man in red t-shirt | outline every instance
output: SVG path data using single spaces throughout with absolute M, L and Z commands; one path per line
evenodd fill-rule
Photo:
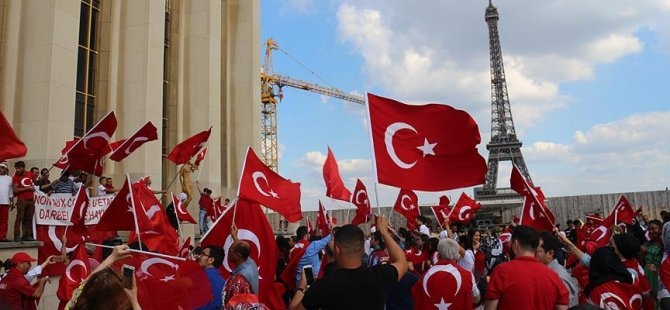
M 17 197 L 17 201 L 16 206 L 17 212 L 14 229 L 14 242 L 25 241 L 34 241 L 32 230 L 32 222 L 35 208 L 34 199 L 34 192 L 35 190 L 33 182 L 34 177 L 31 172 L 25 170 L 25 164 L 23 161 L 19 161 L 14 164 L 15 169 L 15 173 L 12 179 L 12 183 L 15 197 Z M 23 235 L 21 235 L 21 231 L 23 231 Z
M 511 240 L 511 252 L 515 257 L 512 261 L 498 265 L 494 270 L 487 287 L 485 309 L 567 309 L 569 302 L 569 292 L 556 273 L 535 258 L 535 253 L 539 244 L 539 235 L 534 228 L 520 225 L 515 227 Z
M 196 181 L 196 185 L 200 193 L 199 206 L 199 227 L 200 235 L 204 235 L 208 231 L 209 227 L 208 228 L 206 216 L 213 214 L 213 200 L 211 196 L 212 192 L 209 188 L 204 188 L 204 190 L 200 190 L 199 183 L 200 182 Z
M 11 268 L 5 277 L 0 280 L 0 309 L 17 310 L 26 310 L 37 309 L 36 302 L 41 296 L 43 292 L 45 284 L 48 280 L 48 277 L 40 278 L 34 286 L 29 283 L 25 276 L 30 269 L 31 263 L 37 261 L 24 252 L 17 252 L 11 259 Z

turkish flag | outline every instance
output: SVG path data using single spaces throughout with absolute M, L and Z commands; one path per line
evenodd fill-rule
M 176 145 L 168 155 L 167 159 L 178 165 L 183 164 L 190 160 L 194 156 L 196 155 L 207 142 L 211 132 L 211 127 L 207 130 L 199 133 L 191 137 Z
M 153 141 L 158 139 L 157 128 L 149 121 L 130 137 L 124 140 L 119 146 L 115 148 L 113 152 L 109 157 L 113 161 L 119 162 L 128 156 L 138 148 L 145 143 L 149 141 Z
M 13 158 L 17 158 L 25 156 L 27 153 L 27 148 L 25 144 L 20 140 L 13 129 L 11 125 L 5 117 L 3 113 L 0 110 L 0 161 Z
M 85 220 L 89 205 L 89 199 L 88 194 L 84 186 L 81 186 L 77 192 L 75 202 L 70 220 L 73 225 L 72 229 L 75 229 L 79 235 L 84 236 L 88 236 L 88 231 L 86 227 Z
M 110 151 L 109 142 L 117 127 L 117 120 L 113 110 L 104 117 L 80 139 L 76 139 L 72 145 L 54 165 L 59 168 L 71 170 L 78 169 L 100 177 L 103 169 L 102 162 L 102 157 Z M 66 142 L 66 149 L 68 145 Z
M 72 294 L 76 288 L 78 288 L 81 282 L 89 276 L 92 271 L 84 243 L 83 242 L 78 245 L 71 258 L 69 263 L 66 267 L 64 272 L 61 276 L 57 292 L 58 299 L 64 301 L 68 301 L 72 298 Z
M 179 199 L 174 193 L 171 193 L 172 201 L 175 211 L 177 217 L 179 221 L 183 221 L 194 224 L 198 224 L 197 223 L 186 209 L 182 202 Z
M 310 244 L 308 240 L 301 239 L 296 242 L 294 246 L 290 249 L 285 269 L 281 274 L 278 280 L 285 286 L 286 290 L 291 291 L 295 289 L 296 281 L 296 274 L 298 270 L 298 266 Z
M 131 189 L 130 177 L 126 175 L 126 179 L 120 191 L 118 192 L 101 217 L 96 227 L 97 230 L 105 231 L 115 231 L 119 230 L 132 231 L 138 229 L 141 231 L 147 231 L 151 230 L 151 223 L 145 212 L 139 205 L 130 189 Z M 136 218 L 133 214 L 137 214 Z
M 191 237 L 188 237 L 183 243 L 180 247 L 178 256 L 183 258 L 187 258 L 191 251 L 190 249 L 191 243 Z
M 195 166 L 199 166 L 202 160 L 203 160 L 207 157 L 206 156 L 208 149 L 209 148 L 205 147 L 197 154 L 195 162 Z
M 294 183 L 289 180 L 285 179 L 265 165 L 257 156 L 249 146 L 247 152 L 238 189 L 238 197 L 257 202 L 279 213 L 283 216 L 290 222 L 298 222 L 302 217 L 300 198 L 301 194 L 300 189 L 300 183 Z
M 484 183 L 487 170 L 486 161 L 478 152 L 476 146 L 481 142 L 479 130 L 475 120 L 466 112 L 443 104 L 409 105 L 390 99 L 368 93 L 368 106 L 376 172 L 379 183 L 401 188 L 426 191 L 441 191 L 467 187 Z
M 319 211 L 317 215 L 317 218 L 316 223 L 317 227 L 321 232 L 323 237 L 328 235 L 330 231 L 329 224 L 331 223 L 331 219 L 330 216 L 323 205 L 322 204 L 320 200 L 319 201 Z
M 519 194 L 524 197 L 524 201 L 522 213 L 520 220 L 520 224 L 534 227 L 539 230 L 553 231 L 555 220 L 555 216 L 545 204 L 545 196 L 539 187 L 535 187 L 528 183 L 519 170 L 514 164 L 513 166 L 510 178 L 510 184 L 512 189 Z M 537 219 L 538 223 L 534 223 Z
M 135 273 L 138 296 L 138 301 L 142 309 L 167 309 L 171 310 L 186 309 L 194 309 L 204 305 L 212 300 L 212 291 L 210 283 L 204 269 L 195 262 L 162 256 L 156 256 L 149 252 L 134 253 L 132 258 L 120 261 L 135 266 Z
M 616 205 L 609 216 L 603 220 L 602 224 L 606 227 L 610 227 L 622 223 L 632 224 L 632 222 L 635 217 L 635 211 L 632 207 L 630 203 L 624 195 L 621 195 Z
M 591 220 L 592 223 L 596 225 L 600 225 L 603 221 L 605 219 L 601 218 L 598 214 L 586 214 L 586 221 Z
M 443 309 L 447 309 L 451 306 L 455 309 L 473 309 L 472 304 L 473 298 L 472 287 L 476 283 L 472 273 L 453 262 L 449 262 L 442 260 L 430 268 L 414 285 L 411 290 L 412 297 L 415 309 L 435 309 L 436 305 L 440 309 L 445 306 Z
M 274 293 L 273 283 L 276 271 L 277 255 L 277 247 L 274 234 L 268 221 L 259 204 L 239 197 L 236 203 L 232 208 L 228 208 L 224 214 L 216 221 L 201 241 L 200 245 L 204 247 L 211 245 L 224 248 L 225 257 L 228 257 L 229 249 L 233 242 L 230 232 L 230 228 L 233 223 L 233 216 L 235 213 L 230 210 L 237 207 L 235 222 L 238 229 L 238 239 L 247 241 L 249 243 L 251 252 L 249 257 L 254 260 L 259 268 L 259 292 L 254 292 L 264 304 L 270 299 L 269 295 Z M 222 268 L 220 269 L 225 278 L 229 278 L 234 266 L 230 266 L 228 260 L 224 259 Z
M 339 170 L 336 160 L 331 150 L 328 146 L 328 152 L 327 157 L 324 163 L 323 170 L 323 176 L 326 187 L 326 196 L 334 199 L 341 200 L 349 202 L 351 201 L 351 192 L 346 188 L 342 179 L 340 175 Z
M 431 206 L 430 208 L 439 224 L 442 227 L 445 220 L 449 218 L 450 216 L 449 214 L 451 210 L 449 206 L 450 201 L 449 200 L 447 196 L 441 196 L 439 202 L 438 206 Z
M 592 241 L 596 243 L 598 247 L 602 247 L 607 246 L 611 238 L 612 234 L 611 226 L 606 226 L 601 224 L 597 226 L 588 234 L 587 239 Z
M 358 179 L 355 187 L 354 194 L 351 201 L 357 208 L 355 216 L 352 220 L 352 224 L 356 225 L 365 223 L 369 221 L 372 217 L 372 212 L 368 195 L 366 187 L 360 179 Z
M 38 264 L 44 263 L 49 256 L 54 255 L 60 256 L 61 254 L 62 243 L 61 239 L 64 234 L 67 234 L 66 252 L 68 253 L 74 251 L 77 245 L 81 242 L 85 241 L 83 237 L 77 234 L 74 229 L 66 229 L 66 226 L 35 225 L 36 233 L 36 239 L 44 244 L 38 247 Z M 42 275 L 46 275 L 50 276 L 55 275 L 62 275 L 65 270 L 65 265 L 62 263 L 56 263 L 54 264 L 48 264 L 42 272 Z
M 455 204 L 454 208 L 451 212 L 450 220 L 453 222 L 460 222 L 464 223 L 472 221 L 474 217 L 475 212 L 482 206 L 473 199 L 463 192 Z
M 144 182 L 137 182 L 132 184 L 132 188 L 135 199 L 134 201 L 136 205 L 142 212 L 138 212 L 138 218 L 143 217 L 148 219 L 150 223 L 150 229 L 146 230 L 140 230 L 140 236 L 139 240 L 147 246 L 149 250 L 165 254 L 174 256 L 178 255 L 179 247 L 178 235 L 175 229 L 171 226 L 160 202 Z M 129 242 L 137 241 L 137 235 L 135 231 L 130 231 Z
M 400 189 L 397 199 L 394 205 L 393 210 L 401 215 L 406 218 L 407 222 L 407 228 L 410 230 L 414 230 L 418 228 L 416 221 L 417 218 L 420 214 L 419 209 L 418 198 L 416 194 L 413 190 Z
M 312 224 L 308 216 L 305 217 L 306 221 L 306 226 L 310 235 L 314 234 L 314 229 Z

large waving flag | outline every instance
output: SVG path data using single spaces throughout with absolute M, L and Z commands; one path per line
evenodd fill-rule
M 204 247 L 210 245 L 224 248 L 225 257 L 228 257 L 230 247 L 234 241 L 231 235 L 230 229 L 233 222 L 233 215 L 235 215 L 235 223 L 238 229 L 237 236 L 239 240 L 243 240 L 249 243 L 251 252 L 249 257 L 257 263 L 260 278 L 259 285 L 259 292 L 253 292 L 258 294 L 260 301 L 266 303 L 275 292 L 273 284 L 276 270 L 277 257 L 276 255 L 277 247 L 275 241 L 275 236 L 269 223 L 259 204 L 239 197 L 235 206 L 228 208 L 222 216 L 215 222 L 207 233 L 201 240 L 200 245 Z M 225 258 L 223 264 L 221 271 L 225 278 L 228 278 L 234 267 L 230 265 Z M 233 212 L 234 207 L 238 210 Z
M 298 222 L 302 217 L 300 199 L 301 194 L 300 189 L 300 183 L 294 183 L 289 180 L 285 179 L 265 165 L 258 157 L 250 147 L 248 147 L 238 189 L 238 197 L 257 202 L 279 213 L 283 216 L 290 222 Z
M 539 187 L 535 187 L 528 183 L 519 170 L 514 164 L 513 166 L 510 179 L 511 188 L 519 194 L 524 197 L 522 213 L 519 224 L 533 227 L 539 230 L 543 230 L 552 231 L 555 225 L 555 216 L 545 204 L 545 197 L 540 188 Z
M 177 218 L 180 222 L 184 221 L 189 223 L 196 224 L 198 223 L 195 220 L 186 209 L 181 200 L 173 193 L 171 193 L 172 201 L 175 211 Z
M 346 188 L 342 179 L 340 175 L 338 166 L 332 150 L 328 146 L 328 152 L 326 160 L 323 167 L 323 174 L 324 180 L 326 187 L 326 196 L 330 197 L 334 199 L 341 200 L 349 202 L 351 201 L 351 192 Z
M 141 212 L 138 212 L 138 218 L 143 217 L 148 219 L 151 226 L 149 230 L 140 230 L 140 238 L 138 239 L 135 231 L 131 231 L 129 237 L 129 243 L 139 240 L 147 246 L 149 250 L 165 254 L 174 256 L 178 255 L 179 249 L 179 242 L 176 230 L 171 226 L 160 202 L 143 181 L 134 182 L 131 187 L 135 198 L 135 203 Z
M 363 182 L 359 179 L 357 179 L 354 194 L 351 201 L 357 208 L 355 216 L 352 220 L 352 224 L 356 225 L 368 222 L 372 217 L 372 212 L 368 194 L 365 186 Z
M 463 192 L 455 204 L 451 213 L 450 220 L 453 222 L 461 222 L 463 223 L 473 221 L 475 212 L 482 206 L 473 199 Z
M 136 200 L 131 190 L 130 176 L 126 176 L 126 179 L 120 191 L 118 192 L 101 217 L 96 227 L 97 230 L 108 231 L 116 231 L 120 230 L 127 231 L 148 231 L 152 229 L 152 225 L 145 211 Z
M 65 269 L 65 273 L 61 275 L 57 292 L 58 299 L 67 301 L 72 299 L 72 294 L 83 280 L 87 279 L 92 271 L 83 241 L 77 247 L 73 254 L 69 263 Z
M 146 142 L 153 141 L 158 139 L 157 128 L 149 121 L 130 137 L 126 139 L 124 139 L 122 143 L 115 148 L 109 158 L 114 161 L 119 162 L 124 159 Z
M 3 160 L 22 157 L 27 154 L 27 148 L 25 144 L 19 139 L 12 127 L 7 120 L 2 112 L 0 110 L 0 161 Z
M 109 142 L 117 127 L 117 120 L 113 110 L 104 117 L 80 139 L 74 140 L 70 147 L 68 148 L 63 155 L 53 166 L 63 169 L 81 169 L 81 170 L 97 176 L 101 176 L 103 170 L 102 161 L 102 157 L 110 151 Z
M 441 191 L 467 187 L 484 183 L 487 170 L 486 161 L 478 152 L 476 147 L 481 142 L 479 129 L 473 118 L 466 112 L 443 104 L 409 105 L 390 99 L 368 93 L 368 112 L 374 155 L 374 162 L 376 177 L 380 183 L 401 188 L 426 191 Z
M 602 221 L 602 225 L 609 228 L 620 223 L 625 223 L 632 224 L 633 220 L 635 217 L 635 211 L 630 203 L 627 198 L 623 195 L 621 195 L 618 200 L 614 208 L 609 216 Z
M 411 190 L 400 189 L 397 200 L 395 202 L 393 210 L 401 215 L 406 218 L 407 222 L 406 226 L 410 230 L 414 230 L 418 228 L 416 220 L 420 214 L 418 200 L 418 198 L 415 192 Z
M 208 130 L 200 132 L 176 145 L 168 155 L 167 159 L 178 165 L 183 164 L 190 160 L 194 156 L 204 147 L 211 133 L 211 126 Z

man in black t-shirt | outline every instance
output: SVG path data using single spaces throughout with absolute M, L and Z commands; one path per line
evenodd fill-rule
M 408 268 L 404 253 L 388 231 L 388 219 L 378 215 L 376 222 L 376 226 L 387 246 L 390 257 L 390 264 L 375 266 L 367 269 L 363 267 L 361 258 L 364 252 L 364 235 L 362 230 L 354 225 L 346 225 L 340 228 L 334 235 L 334 248 L 335 260 L 339 268 L 334 274 L 325 277 L 308 287 L 306 281 L 306 277 L 303 275 L 289 307 L 291 310 L 314 309 L 384 309 L 387 295 L 392 286 L 400 280 L 406 272 Z

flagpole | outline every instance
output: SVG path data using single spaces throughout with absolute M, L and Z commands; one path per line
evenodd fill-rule
M 235 208 L 233 210 L 233 214 L 232 223 L 235 224 L 236 214 L 237 204 L 237 200 L 235 200 L 235 204 L 231 207 Z
M 75 205 L 72 209 L 68 221 L 70 222 L 67 224 L 72 224 L 71 222 L 73 217 L 76 206 L 77 199 L 79 196 L 80 192 L 84 186 L 80 186 L 75 196 Z M 70 225 L 66 225 L 65 228 L 63 235 L 64 237 L 67 233 L 68 229 Z
M 382 215 L 381 209 L 379 201 L 378 190 L 378 184 L 375 180 L 374 184 L 375 194 L 377 210 L 380 215 Z
M 131 185 L 129 176 L 127 173 L 126 177 L 127 177 L 126 181 L 129 187 L 130 196 L 131 200 L 131 207 L 133 208 L 133 212 L 132 213 L 134 218 L 135 224 L 135 228 L 138 240 L 139 245 L 140 243 L 140 248 L 144 247 L 142 245 L 139 227 L 137 216 L 137 209 L 135 205 L 133 192 L 132 185 Z
M 151 252 L 129 248 L 128 251 L 134 253 L 138 253 L 142 254 L 155 256 L 163 258 L 173 259 L 182 261 L 186 261 L 186 258 L 184 258 L 177 256 L 172 256 L 159 253 Z M 92 243 L 86 242 L 88 243 L 84 243 L 87 245 L 104 248 L 114 249 L 116 247 L 115 246 Z

